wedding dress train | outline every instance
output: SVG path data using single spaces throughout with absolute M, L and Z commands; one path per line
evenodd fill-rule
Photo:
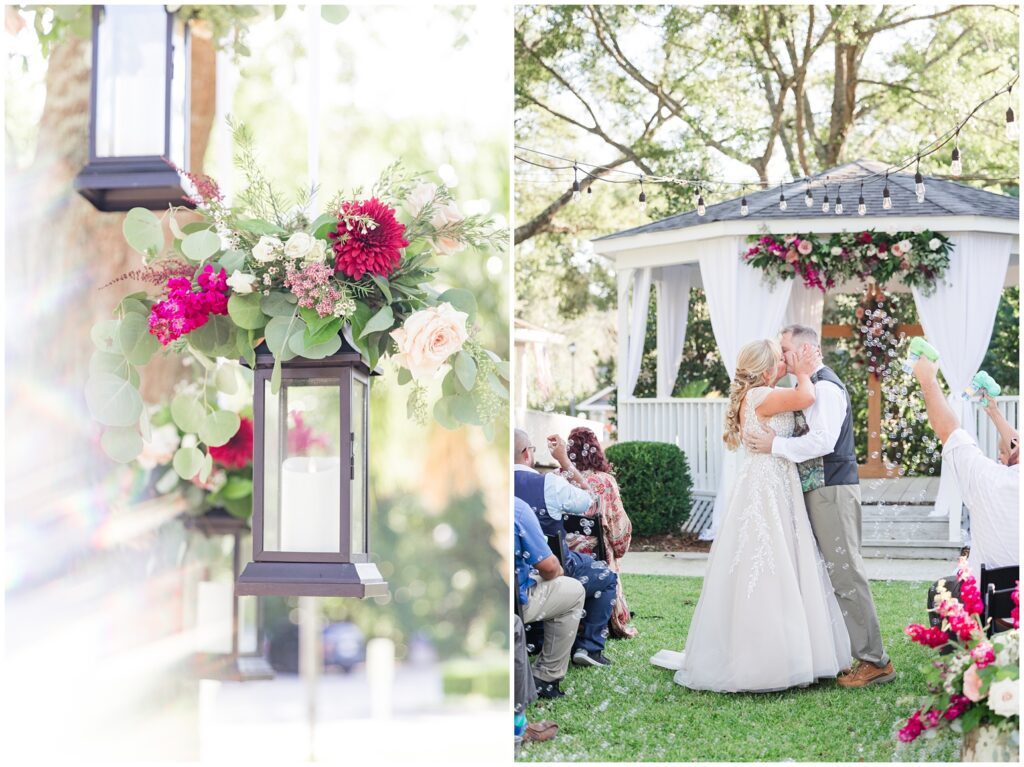
M 711 548 L 701 594 L 690 625 L 684 653 L 664 649 L 650 659 L 653 665 L 675 670 L 674 682 L 692 689 L 728 692 L 780 690 L 810 684 L 821 678 L 834 677 L 850 664 L 851 652 L 848 632 L 809 522 L 795 463 L 774 456 L 750 453 L 741 447 L 740 465 L 718 535 Z M 761 386 L 748 392 L 743 423 L 744 433 L 764 430 L 754 411 L 772 389 Z M 778 413 L 767 422 L 779 437 L 793 435 L 794 413 Z

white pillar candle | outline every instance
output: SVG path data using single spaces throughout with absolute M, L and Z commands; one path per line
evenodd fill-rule
M 291 457 L 283 461 L 281 479 L 281 550 L 296 552 L 338 552 L 340 548 L 340 498 L 341 462 L 339 457 Z
M 233 583 L 229 581 L 202 581 L 198 583 L 196 619 L 197 641 L 197 651 L 214 654 L 229 654 L 232 648 L 233 608 Z

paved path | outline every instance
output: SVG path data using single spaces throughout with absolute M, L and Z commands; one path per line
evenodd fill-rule
M 692 576 L 703 577 L 708 555 L 700 552 L 678 552 L 674 553 L 652 552 L 629 552 L 620 562 L 622 572 L 629 574 Z M 934 559 L 865 559 L 869 578 L 876 580 L 934 581 L 955 569 L 955 565 Z

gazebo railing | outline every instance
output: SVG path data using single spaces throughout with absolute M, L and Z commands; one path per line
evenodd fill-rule
M 621 400 L 618 405 L 618 441 L 636 440 L 665 442 L 677 445 L 687 456 L 696 492 L 714 494 L 717 490 L 724 446 L 721 437 L 727 403 L 725 398 L 635 398 Z M 979 446 L 989 457 L 996 458 L 998 436 L 987 415 L 976 407 L 975 414 Z M 1002 396 L 996 398 L 1000 410 L 1012 426 L 1019 428 L 1019 398 L 1015 396 Z

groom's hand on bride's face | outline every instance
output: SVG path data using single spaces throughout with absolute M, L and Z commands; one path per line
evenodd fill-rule
M 776 434 L 770 427 L 764 427 L 763 433 L 759 434 L 745 434 L 743 442 L 748 450 L 755 453 L 768 454 L 772 453 L 772 445 Z

